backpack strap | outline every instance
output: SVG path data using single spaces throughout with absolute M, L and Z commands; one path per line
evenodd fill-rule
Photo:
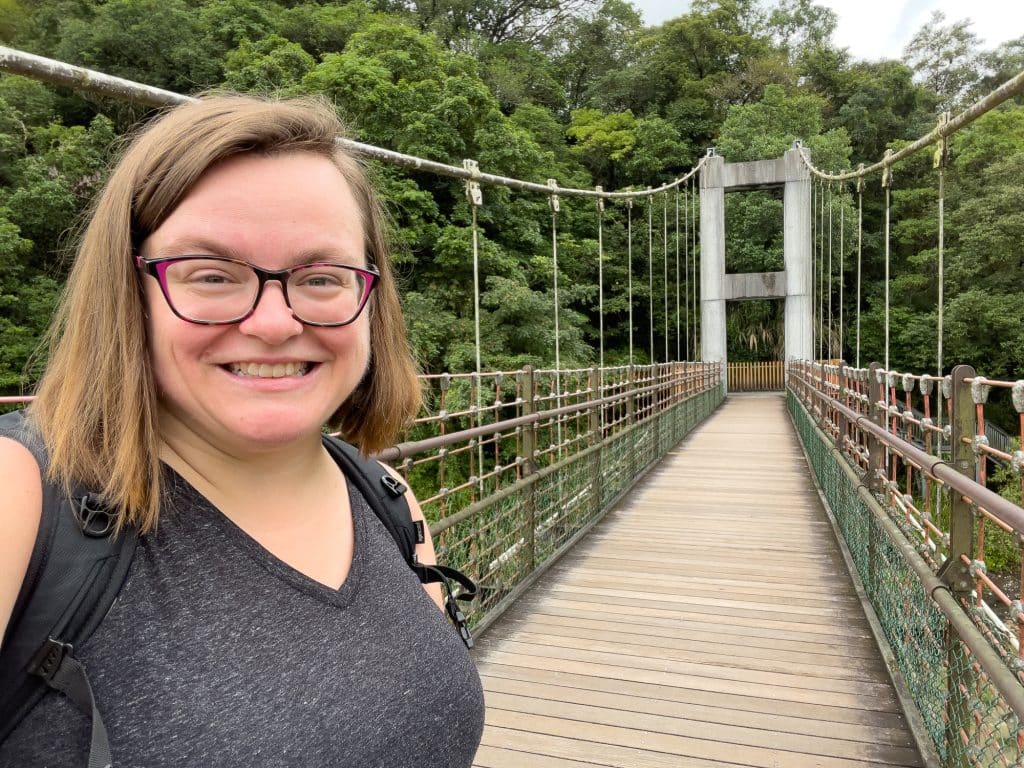
M 85 670 L 73 656 L 74 648 L 87 640 L 105 616 L 124 583 L 138 539 L 134 530 L 126 530 L 116 537 L 112 535 L 115 515 L 99 503 L 95 496 L 78 487 L 69 498 L 63 488 L 45 481 L 46 457 L 40 441 L 20 411 L 0 416 L 0 435 L 20 441 L 33 452 L 41 466 L 43 500 L 40 524 L 30 561 L 0 648 L 0 689 L 6 692 L 0 700 L 0 742 L 5 738 L 50 688 L 62 692 L 91 719 L 92 729 L 89 768 L 107 766 L 111 761 L 106 731 L 95 703 Z
M 467 576 L 458 570 L 445 566 L 419 563 L 414 547 L 425 540 L 424 521 L 413 521 L 405 494 L 408 488 L 379 462 L 364 456 L 353 446 L 326 434 L 322 440 L 329 453 L 344 470 L 347 477 L 354 483 L 396 542 L 406 562 L 423 584 L 440 583 L 445 597 L 445 610 L 467 647 L 472 648 L 473 642 L 466 618 L 458 606 L 458 600 L 467 601 L 474 599 L 478 592 L 477 585 Z M 456 595 L 452 581 L 462 588 Z

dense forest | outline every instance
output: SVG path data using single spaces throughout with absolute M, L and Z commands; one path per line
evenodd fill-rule
M 835 171 L 870 163 L 932 129 L 943 110 L 955 112 L 1024 68 L 1024 37 L 985 50 L 966 22 L 936 16 L 913 37 L 901 60 L 859 61 L 832 42 L 835 13 L 807 0 L 694 0 L 686 14 L 649 28 L 626 0 L 69 0 L 0 0 L 0 41 L 7 45 L 185 94 L 220 89 L 276 94 L 321 94 L 335 104 L 356 140 L 455 165 L 471 157 L 487 172 L 573 187 L 642 188 L 672 180 L 693 166 L 710 146 L 730 161 L 777 157 L 800 138 L 820 169 Z M 74 249 L 75 231 L 123 136 L 150 114 L 146 109 L 0 75 L 0 394 L 18 394 L 31 389 L 32 359 Z M 969 362 L 990 377 L 1016 378 L 1024 373 L 1024 212 L 1019 201 L 1024 169 L 1024 105 L 1018 99 L 987 115 L 950 140 L 946 182 L 946 362 Z M 474 368 L 471 214 L 461 181 L 375 164 L 374 176 L 391 210 L 410 339 L 424 371 L 465 371 Z M 547 198 L 485 186 L 479 212 L 483 366 L 493 370 L 553 362 L 551 215 Z M 628 360 L 627 217 L 632 217 L 635 361 L 649 360 L 648 330 L 653 312 L 655 359 L 689 348 L 695 314 L 685 301 L 676 336 L 675 193 L 632 207 L 609 203 L 602 215 L 605 357 L 610 365 Z M 936 365 L 937 191 L 931 152 L 921 152 L 895 169 L 892 191 L 891 365 L 900 370 L 933 371 Z M 593 200 L 563 198 L 557 224 L 562 365 L 594 365 L 598 357 L 598 213 Z M 838 319 L 838 281 L 844 280 L 843 357 L 853 360 L 858 202 L 853 184 L 816 189 L 818 254 L 832 253 Z M 727 209 L 729 270 L 781 269 L 781 198 L 765 191 L 729 195 Z M 876 177 L 864 189 L 862 362 L 883 358 L 883 191 Z M 771 360 L 782 353 L 780 302 L 750 302 L 729 309 L 730 358 Z M 833 219 L 833 242 L 821 226 L 826 202 Z M 684 226 L 692 196 L 683 188 Z

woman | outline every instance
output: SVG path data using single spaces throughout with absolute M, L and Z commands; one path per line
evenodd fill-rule
M 322 446 L 321 426 L 330 423 L 367 453 L 387 445 L 418 408 L 419 394 L 389 264 L 381 211 L 360 165 L 334 141 L 341 128 L 331 109 L 312 102 L 269 102 L 240 97 L 214 97 L 174 109 L 144 131 L 128 148 L 94 207 L 51 336 L 51 357 L 28 415 L 47 451 L 35 456 L 19 441 L 0 437 L 0 562 L 14 564 L 0 573 L 0 626 L 6 626 L 21 587 L 39 524 L 43 480 L 99 489 L 121 524 L 142 532 L 127 580 L 109 613 L 77 656 L 87 668 L 117 766 L 469 766 L 480 739 L 483 706 L 479 678 L 458 636 L 443 617 L 436 585 L 428 597 L 382 525 Z M 0 765 L 80 766 L 89 746 L 88 719 L 56 694 L 46 696 L 0 746 Z M 429 535 L 416 552 L 422 562 L 435 561 Z M 414 519 L 423 516 L 410 494 Z

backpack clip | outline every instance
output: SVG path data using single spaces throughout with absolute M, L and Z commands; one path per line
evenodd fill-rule
M 455 598 L 449 588 L 445 604 L 445 608 L 452 622 L 458 631 L 461 638 L 467 649 L 473 648 L 474 642 L 469 629 L 467 621 L 465 616 L 459 607 Z
M 405 494 L 407 487 L 393 476 L 389 474 L 386 474 L 381 477 L 381 482 L 389 493 L 391 495 L 395 497 L 399 497 Z
M 49 637 L 36 653 L 29 666 L 29 671 L 49 682 L 61 668 L 65 657 L 73 654 L 73 646 L 69 643 L 63 642 Z
M 105 506 L 95 501 L 90 504 L 91 499 L 90 494 L 84 494 L 76 503 L 73 499 L 72 506 L 83 533 L 91 538 L 105 538 L 113 532 L 117 515 Z

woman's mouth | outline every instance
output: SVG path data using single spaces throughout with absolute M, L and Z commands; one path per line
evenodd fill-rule
M 275 378 L 281 378 L 293 376 L 304 376 L 314 367 L 314 363 L 304 362 L 269 363 L 246 362 L 235 362 L 225 366 L 232 374 L 242 377 Z

